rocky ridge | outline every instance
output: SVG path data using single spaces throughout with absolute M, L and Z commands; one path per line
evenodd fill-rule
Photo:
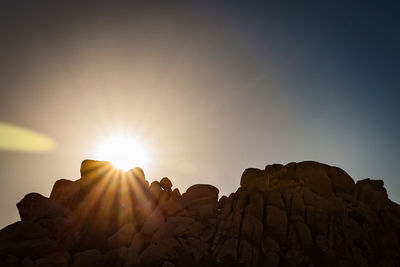
M 84 160 L 81 166 L 81 178 L 75 181 L 61 179 L 55 183 L 49 198 L 36 193 L 27 194 L 17 205 L 21 220 L 0 230 L 0 266 L 194 266 L 400 266 L 400 206 L 389 200 L 382 181 L 367 179 L 355 182 L 346 172 L 339 168 L 311 161 L 296 163 L 267 165 L 264 170 L 249 168 L 243 172 L 238 190 L 230 195 L 218 198 L 219 190 L 211 185 L 197 184 L 190 187 L 182 195 L 167 177 L 149 184 L 140 168 L 135 168 L 125 173 L 116 170 L 107 162 Z

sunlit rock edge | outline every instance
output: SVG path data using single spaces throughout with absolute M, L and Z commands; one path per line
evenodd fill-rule
M 252 168 L 246 169 L 242 174 L 239 188 L 228 196 L 218 196 L 219 190 L 212 185 L 198 184 L 191 186 L 182 195 L 167 176 L 149 184 L 141 168 L 135 168 L 125 173 L 114 169 L 108 162 L 85 160 L 81 166 L 81 178 L 75 181 L 61 179 L 55 183 L 49 198 L 36 193 L 27 194 L 17 205 L 21 220 L 0 230 L 0 266 L 236 266 L 400 266 L 400 206 L 389 200 L 382 181 L 367 179 L 355 182 L 346 172 L 339 168 L 311 161 L 296 163 L 267 165 L 264 170 Z

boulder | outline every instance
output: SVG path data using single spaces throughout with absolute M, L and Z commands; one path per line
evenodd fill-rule
M 38 239 L 33 239 L 17 241 L 13 240 L 0 240 L 0 257 L 5 255 L 12 254 L 22 258 L 25 257 L 31 257 L 36 258 L 47 255 L 52 252 L 56 250 L 58 244 L 53 240 L 48 239 L 50 238 L 42 238 Z
M 269 251 L 273 251 L 274 252 L 279 253 L 280 249 L 280 247 L 278 243 L 270 237 L 266 235 L 261 244 L 261 249 L 263 253 L 265 253 Z
M 179 236 L 186 232 L 189 226 L 195 223 L 195 219 L 191 218 L 192 217 L 176 216 L 172 216 L 167 219 L 167 220 L 164 226 L 164 231 L 174 236 Z
M 54 202 L 48 198 L 43 196 L 38 193 L 30 193 L 25 196 L 17 205 L 18 210 L 22 221 L 32 221 L 42 219 L 50 219 L 62 216 L 66 215 L 65 214 L 64 208 L 60 205 Z
M 154 242 L 150 242 L 150 243 L 143 251 L 139 256 L 141 262 L 152 262 L 162 260 L 172 259 L 176 257 L 177 253 L 175 249 L 174 248 L 180 245 L 179 244 L 179 243 L 176 239 L 172 238 L 168 238 L 170 239 L 166 239 L 158 240 Z
M 150 235 L 152 234 L 163 225 L 165 220 L 161 210 L 157 208 L 152 211 L 152 212 L 146 219 L 143 224 L 143 226 L 141 230 L 141 233 L 145 235 Z
M 74 267 L 92 266 L 94 267 L 98 266 L 102 259 L 102 255 L 99 251 L 95 249 L 90 249 L 92 250 L 88 250 L 81 252 L 76 253 L 73 257 L 71 266 Z
M 227 202 L 228 201 L 228 197 L 224 195 L 219 199 L 218 204 L 218 208 L 223 208 Z
M 267 205 L 266 208 L 266 215 L 264 225 L 266 231 L 272 235 L 275 239 L 281 243 L 285 241 L 286 237 L 287 225 L 287 216 L 285 211 L 281 209 L 271 205 Z
M 314 234 L 319 234 L 326 235 L 328 231 L 328 217 L 327 213 L 320 209 L 311 206 L 307 206 L 306 209 L 306 222 Z
M 214 186 L 206 184 L 196 184 L 191 186 L 187 189 L 185 194 L 184 194 L 187 199 L 194 199 L 192 200 L 198 199 L 207 198 L 218 200 L 218 196 L 219 190 Z
M 181 195 L 179 189 L 177 188 L 175 188 L 172 192 L 170 197 L 175 200 L 176 200 L 180 199 Z
M 165 202 L 162 206 L 161 204 L 160 207 L 165 215 L 166 217 L 175 215 L 183 210 L 183 206 L 181 204 L 176 198 L 171 196 L 168 200 L 169 201 Z
M 136 231 L 136 226 L 132 223 L 128 223 L 121 227 L 118 232 L 111 236 L 108 240 L 108 248 L 112 249 L 130 245 L 132 238 Z
M 243 220 L 241 229 L 242 231 L 240 236 L 242 241 L 243 240 L 247 240 L 256 245 L 260 244 L 263 234 L 263 224 L 260 220 L 253 215 L 251 214 L 246 214 Z
M 327 170 L 328 175 L 331 181 L 332 187 L 333 192 L 337 193 L 338 192 L 342 192 L 350 194 L 354 193 L 353 192 L 355 187 L 355 183 L 353 179 L 343 170 L 337 167 L 332 167 L 330 166 Z
M 130 245 L 126 253 L 126 264 L 127 266 L 131 266 L 139 263 L 140 259 L 139 260 L 139 255 L 143 248 L 144 248 L 145 242 L 145 237 L 142 233 L 138 232 L 134 236 Z
M 297 216 L 304 217 L 305 210 L 305 206 L 303 198 L 300 193 L 296 192 L 293 192 L 292 196 L 291 205 L 291 215 L 293 216 Z
M 262 220 L 264 212 L 264 199 L 262 195 L 260 193 L 256 192 L 250 192 L 249 195 L 249 203 L 246 208 L 246 214 L 250 214 L 252 215 L 259 220 Z
M 183 208 L 185 208 L 188 213 L 192 216 L 203 218 L 216 217 L 218 208 L 218 192 L 219 192 L 217 188 L 213 186 L 204 184 L 199 184 L 191 186 L 187 189 L 186 193 L 184 193 L 180 199 L 180 203 Z
M 242 213 L 244 212 L 249 200 L 249 192 L 248 190 L 243 188 L 239 188 L 236 193 L 235 196 L 235 200 L 233 208 L 233 211 Z
M 267 200 L 266 203 L 271 206 L 274 206 L 280 209 L 285 209 L 285 206 L 283 201 L 283 197 L 280 191 L 271 191 L 273 192 L 269 192 L 267 196 Z
M 217 216 L 218 206 L 218 202 L 214 201 L 207 200 L 206 202 L 202 202 L 198 201 L 199 202 L 194 203 L 188 207 L 186 207 L 186 210 L 190 216 L 200 218 L 210 218 L 215 217 Z
M 272 174 L 283 171 L 285 169 L 283 165 L 281 164 L 270 164 L 265 167 L 264 171 L 267 176 L 270 176 Z
M 247 168 L 243 173 L 241 177 L 240 186 L 249 190 L 257 190 L 265 192 L 268 190 L 268 185 L 267 178 L 265 174 L 262 170 L 254 168 Z
M 115 170 L 111 163 L 106 161 L 86 160 L 84 160 L 81 164 L 80 172 L 82 178 L 91 179 L 93 179 L 104 176 L 111 171 Z
M 148 187 L 148 183 L 145 179 L 145 175 L 143 170 L 141 168 L 137 167 L 136 167 L 132 169 L 131 169 L 125 173 L 126 176 L 132 178 L 135 182 L 135 184 L 144 187 Z
M 311 232 L 309 228 L 303 221 L 300 220 L 296 220 L 298 221 L 295 221 L 294 226 L 298 238 L 302 246 L 303 250 L 308 252 L 312 247 L 313 243 L 312 236 Z
M 30 221 L 18 221 L 18 222 L 11 224 L 0 230 L 0 240 L 11 240 L 15 241 L 35 239 L 41 239 L 49 237 L 49 231 L 43 227 L 38 223 Z
M 51 192 L 50 196 L 50 200 L 51 200 L 57 203 L 66 208 L 71 209 L 77 205 L 80 199 L 79 194 L 80 188 L 78 184 L 72 181 L 64 179 L 59 179 L 61 180 L 56 181 Z
M 224 242 L 221 248 L 218 253 L 217 258 L 217 260 L 221 262 L 223 260 L 228 257 L 235 259 L 237 258 L 237 254 L 238 240 L 234 238 L 230 238 Z
M 153 199 L 158 201 L 161 196 L 163 192 L 163 191 L 159 182 L 157 181 L 155 181 L 150 184 L 149 191 Z
M 169 189 L 169 191 L 172 187 L 172 183 L 169 178 L 165 177 L 160 180 L 160 184 L 163 189 Z
M 320 195 L 324 196 L 328 196 L 332 194 L 332 184 L 330 179 L 324 166 L 327 166 L 316 162 L 310 161 L 304 161 L 296 165 L 296 170 L 295 175 L 296 179 L 303 181 L 310 189 Z
M 356 183 L 354 191 L 354 195 L 356 199 L 364 203 L 375 210 L 380 210 L 384 208 L 389 206 L 388 196 L 382 180 L 378 180 L 364 179 Z
M 228 217 L 231 212 L 233 208 L 234 202 L 236 198 L 236 197 L 235 193 L 231 193 L 228 198 L 226 202 L 226 203 L 222 209 L 222 214 L 223 218 L 224 218 Z

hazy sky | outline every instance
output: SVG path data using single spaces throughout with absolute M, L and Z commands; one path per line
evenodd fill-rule
M 367 177 L 383 179 L 391 199 L 400 203 L 399 157 L 400 73 L 400 8 L 396 1 L 352 1 L 319 1 L 287 5 L 274 1 L 268 4 L 256 5 L 198 1 L 196 5 L 187 1 L 144 4 L 101 4 L 94 2 L 79 5 L 43 3 L 39 6 L 18 1 L 2 2 L 0 8 L 0 122 L 21 126 L 48 136 L 58 145 L 53 151 L 40 153 L 0 151 L 0 227 L 17 220 L 18 214 L 15 204 L 26 194 L 35 191 L 48 196 L 55 181 L 62 178 L 78 179 L 80 162 L 86 158 L 93 158 L 97 143 L 106 135 L 119 131 L 128 132 L 144 142 L 151 151 L 151 161 L 144 170 L 148 179 L 155 180 L 167 175 L 182 192 L 193 183 L 210 183 L 219 187 L 222 195 L 237 190 L 242 172 L 246 167 L 264 168 L 269 163 L 287 163 L 292 161 L 315 160 L 344 168 L 356 181 Z

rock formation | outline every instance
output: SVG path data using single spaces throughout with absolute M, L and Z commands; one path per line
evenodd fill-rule
M 311 161 L 284 165 L 276 164 L 266 166 L 264 170 L 250 168 L 243 172 L 238 190 L 230 195 L 218 198 L 219 190 L 211 185 L 197 184 L 190 187 L 182 195 L 167 177 L 149 184 L 140 168 L 135 168 L 125 173 L 115 170 L 109 163 L 85 160 L 81 166 L 81 178 L 75 181 L 59 180 L 55 183 L 49 198 L 36 193 L 27 194 L 17 205 L 21 220 L 0 230 L 0 266 L 176 266 L 379 266 L 400 266 L 400 206 L 389 200 L 382 181 L 367 179 L 356 182 L 342 169 Z

